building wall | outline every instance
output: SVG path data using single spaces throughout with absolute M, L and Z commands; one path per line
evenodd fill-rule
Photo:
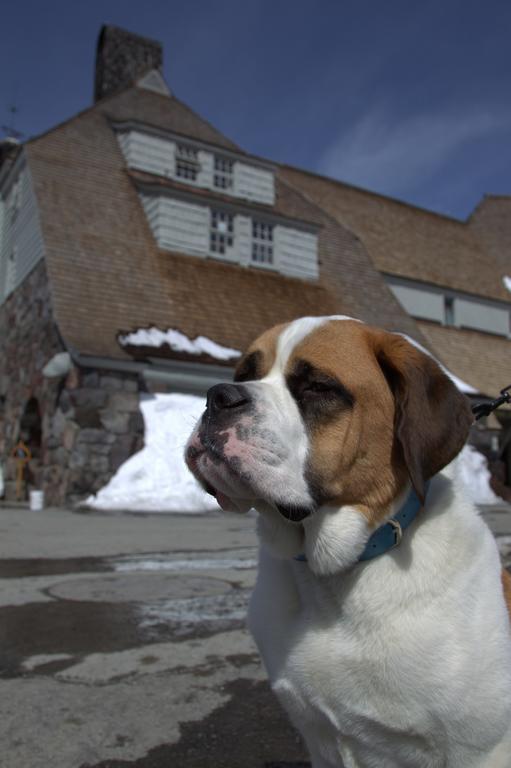
M 196 180 L 184 179 L 178 176 L 176 170 L 176 156 L 178 145 L 176 141 L 135 130 L 117 132 L 117 136 L 128 166 L 134 168 L 169 178 L 173 178 L 191 186 L 220 191 L 224 194 L 250 201 L 273 205 L 275 201 L 275 188 L 273 171 L 253 165 L 229 154 L 229 158 L 232 162 L 232 186 L 218 188 L 214 186 L 214 168 L 215 156 L 224 159 L 226 154 L 220 150 L 216 151 L 203 147 L 199 147 L 195 142 L 188 142 L 184 138 L 180 144 L 196 148 L 199 168 Z
M 233 246 L 225 248 L 225 253 L 213 253 L 210 249 L 210 234 L 212 210 L 224 211 L 222 205 L 209 205 L 175 199 L 166 195 L 155 195 L 139 194 L 150 226 L 159 247 L 163 249 L 203 257 L 210 257 L 256 268 L 265 268 L 298 278 L 313 280 L 318 279 L 318 238 L 316 234 L 282 224 L 273 225 L 273 260 L 271 264 L 256 263 L 252 258 L 252 221 L 271 222 L 269 218 L 256 211 L 253 216 L 233 213 Z
M 52 315 L 48 284 L 44 262 L 40 262 L 19 287 L 11 294 L 0 308 L 0 459 L 7 470 L 6 496 L 14 496 L 15 463 L 9 458 L 20 435 L 20 422 L 25 406 L 32 397 L 37 398 L 43 426 L 47 428 L 54 412 L 54 405 L 58 390 L 58 382 L 43 377 L 42 369 L 48 360 L 63 350 Z M 32 465 L 35 476 L 33 481 L 39 487 L 43 484 L 44 436 L 41 448 Z
M 506 305 L 504 302 L 464 295 L 449 289 L 432 286 L 427 286 L 391 276 L 386 276 L 388 285 L 402 306 L 411 316 L 421 320 L 431 320 L 449 326 L 472 329 L 511 338 L 511 305 Z
M 39 216 L 30 171 L 22 158 L 13 168 L 1 194 L 0 201 L 0 306 L 33 268 L 44 257 L 44 247 L 39 220 Z
M 65 377 L 45 378 L 41 371 L 55 354 L 65 351 L 54 321 L 45 264 L 42 260 L 0 308 L 0 459 L 5 471 L 6 497 L 14 500 L 16 493 L 16 464 L 11 452 L 21 436 L 21 421 L 27 403 L 33 398 L 38 402 L 42 430 L 40 446 L 29 445 L 34 455 L 29 467 L 30 487 L 44 489 L 48 504 L 74 503 L 102 487 L 117 469 L 143 443 L 143 420 L 139 409 L 138 378 L 133 375 L 73 367 Z

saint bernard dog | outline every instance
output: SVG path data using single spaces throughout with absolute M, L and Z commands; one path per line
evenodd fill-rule
M 470 405 L 433 358 L 399 334 L 386 332 L 342 316 L 304 318 L 270 329 L 253 343 L 237 366 L 234 384 L 218 384 L 208 391 L 207 407 L 188 442 L 184 453 L 190 470 L 226 511 L 257 509 L 260 550 L 258 577 L 249 610 L 249 626 L 263 659 L 273 690 L 307 743 L 313 768 L 510 768 L 511 764 L 511 633 L 508 609 L 511 592 L 509 577 L 502 569 L 493 535 L 464 494 L 452 461 L 464 445 L 472 420 Z

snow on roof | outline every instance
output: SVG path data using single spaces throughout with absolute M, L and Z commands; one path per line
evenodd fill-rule
M 133 346 L 160 347 L 166 344 L 174 351 L 195 355 L 206 354 L 211 357 L 220 360 L 228 360 L 237 358 L 241 356 L 241 352 L 221 345 L 204 336 L 198 336 L 192 340 L 180 331 L 170 328 L 164 331 L 155 327 L 145 329 L 139 329 L 131 333 L 119 336 L 119 343 L 123 346 Z
M 504 285 L 507 290 L 511 292 L 511 276 L 503 276 L 502 279 Z
M 430 352 L 414 339 L 406 334 L 402 333 L 397 334 L 404 338 L 415 347 L 433 359 L 438 364 L 441 369 L 451 380 L 460 391 L 466 394 L 479 394 L 478 390 L 469 384 L 459 378 L 450 371 L 436 358 Z

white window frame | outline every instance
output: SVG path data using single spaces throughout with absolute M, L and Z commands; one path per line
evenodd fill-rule
M 235 237 L 234 226 L 234 215 L 220 208 L 210 208 L 209 255 L 219 258 L 228 258 L 228 248 L 234 248 Z
M 197 183 L 201 167 L 198 156 L 198 149 L 185 144 L 176 144 L 175 165 L 175 175 L 176 179 L 189 183 Z
M 275 269 L 275 254 L 274 231 L 274 225 L 262 220 L 256 219 L 252 219 L 252 234 L 250 258 L 250 264 L 255 266 Z
M 214 156 L 213 185 L 215 189 L 226 190 L 232 191 L 234 187 L 234 160 L 215 154 Z

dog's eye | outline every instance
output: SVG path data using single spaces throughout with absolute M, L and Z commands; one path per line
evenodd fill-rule
M 319 407 L 336 406 L 340 404 L 347 406 L 352 406 L 354 401 L 353 396 L 338 382 L 331 380 L 313 380 L 305 384 L 297 396 L 297 399 L 300 404 L 311 408 Z
M 314 381 L 307 384 L 307 386 L 303 389 L 302 394 L 315 394 L 334 393 L 335 389 L 334 385 L 326 382 Z

